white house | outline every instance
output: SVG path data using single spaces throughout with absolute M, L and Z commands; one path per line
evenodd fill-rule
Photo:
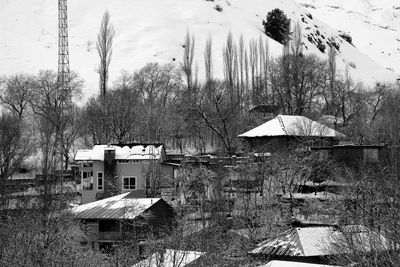
M 122 193 L 131 192 L 136 197 L 146 197 L 146 189 L 150 186 L 147 178 L 149 173 L 155 173 L 161 171 L 161 164 L 166 158 L 164 147 L 162 144 L 139 144 L 137 145 L 96 145 L 91 149 L 78 151 L 74 159 L 80 163 L 82 194 L 82 204 L 91 202 L 101 198 L 102 195 L 110 196 L 116 193 Z M 115 193 L 110 194 L 111 191 Z

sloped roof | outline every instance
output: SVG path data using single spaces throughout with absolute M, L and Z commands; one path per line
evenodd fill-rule
M 153 146 L 155 145 L 141 145 L 129 146 L 105 145 L 94 145 L 93 149 L 85 150 L 78 150 L 74 160 L 81 161 L 91 161 L 95 160 L 104 161 L 104 151 L 108 149 L 111 150 L 115 150 L 115 159 L 120 160 L 120 159 L 129 160 L 155 159 L 160 159 L 163 149 L 163 145 Z
M 377 232 L 372 231 L 365 227 L 360 225 L 350 225 L 339 228 L 335 227 L 299 227 L 291 229 L 274 238 L 260 243 L 256 248 L 249 252 L 249 254 L 257 255 L 270 256 L 303 257 L 322 256 L 331 255 L 335 253 L 348 253 L 354 248 L 361 251 L 369 251 L 373 250 L 382 251 L 389 248 L 389 241 L 384 236 Z M 353 248 L 348 247 L 348 240 L 351 240 Z
M 178 266 L 183 267 L 193 262 L 203 255 L 205 254 L 205 252 L 191 251 L 178 250 L 166 249 L 164 254 L 158 253 L 154 253 L 148 258 L 135 264 L 131 267 L 156 267 L 160 266 L 167 267 L 173 267 Z
M 328 265 L 322 264 L 316 264 L 299 262 L 287 261 L 282 261 L 274 260 L 267 263 L 268 264 L 257 266 L 260 267 L 341 267 L 339 266 Z
M 72 213 L 76 214 L 78 218 L 85 219 L 133 219 L 144 212 L 157 202 L 161 200 L 161 198 L 130 198 L 130 192 L 122 194 L 118 195 L 108 198 L 74 207 L 71 211 Z
M 331 227 L 311 227 L 307 228 L 296 228 L 289 230 L 274 238 L 260 243 L 256 248 L 249 252 L 251 254 L 280 256 L 301 257 L 320 256 L 329 255 L 331 254 L 328 249 L 328 245 L 332 242 L 337 232 Z
M 319 123 L 308 118 L 303 116 L 285 115 L 279 115 L 271 120 L 244 133 L 239 135 L 238 137 L 250 138 L 255 137 L 278 136 L 294 136 L 325 137 L 344 137 L 344 135 L 326 126 Z

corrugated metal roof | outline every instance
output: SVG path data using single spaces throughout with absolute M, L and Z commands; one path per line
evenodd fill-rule
M 183 267 L 191 263 L 196 260 L 200 257 L 205 254 L 205 252 L 191 251 L 178 250 L 166 249 L 162 256 L 160 253 L 154 253 L 148 258 L 135 264 L 131 267 L 156 267 L 160 266 L 167 267 L 173 267 L 178 266 Z
M 238 136 L 248 138 L 255 137 L 278 136 L 298 136 L 321 137 L 344 137 L 344 135 L 328 127 L 310 119 L 303 116 L 283 115 L 279 115 L 271 120 Z
M 311 227 L 307 228 L 296 228 L 289 230 L 274 238 L 261 243 L 253 250 L 248 253 L 252 254 L 256 254 L 280 256 L 300 257 L 319 256 L 327 255 L 331 254 L 328 249 L 327 245 L 331 243 L 337 231 L 336 231 L 331 227 Z
M 364 251 L 376 250 L 381 251 L 389 248 L 389 241 L 381 234 L 370 230 L 363 226 L 357 225 L 351 225 L 340 228 L 332 227 L 300 227 L 289 230 L 274 238 L 260 243 L 256 248 L 249 252 L 249 254 L 258 255 L 271 256 L 305 257 L 330 255 L 342 252 L 348 253 L 351 249 L 347 247 L 347 241 L 350 237 L 353 246 L 357 249 Z M 338 251 L 337 243 L 341 243 L 340 248 L 344 251 Z
M 78 206 L 72 209 L 72 213 L 76 214 L 78 218 L 85 219 L 133 219 L 145 211 L 149 208 L 156 203 L 162 199 L 160 198 L 130 198 L 129 196 L 130 192 L 126 193 L 115 196 L 97 201 Z
M 257 266 L 260 267 L 341 267 L 339 266 L 330 265 L 320 264 L 316 264 L 299 262 L 287 261 L 282 261 L 274 260 L 267 263 L 268 264 Z
M 93 149 L 85 150 L 78 150 L 74 160 L 81 161 L 91 161 L 95 160 L 104 161 L 104 150 L 109 149 L 115 150 L 115 159 L 133 160 L 156 159 L 160 159 L 163 149 L 163 145 L 156 146 L 152 145 L 147 145 L 145 146 L 141 145 L 131 146 L 133 147 L 125 146 L 122 147 L 114 145 L 109 146 L 107 145 L 94 145 Z

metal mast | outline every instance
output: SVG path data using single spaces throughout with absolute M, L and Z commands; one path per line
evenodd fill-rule
M 60 181 L 61 197 L 63 197 L 63 191 L 64 175 L 63 168 L 64 170 L 63 161 L 64 130 L 65 125 L 63 125 L 64 117 L 69 115 L 68 114 L 71 102 L 71 96 L 69 88 L 70 76 L 69 58 L 68 35 L 67 3 L 67 0 L 58 0 L 58 79 L 57 77 L 58 85 L 57 92 L 60 102 L 61 114 L 59 119 L 59 123 L 57 129 L 56 136 L 59 136 L 56 139 L 56 147 L 59 141 L 60 155 L 60 174 L 61 178 Z
M 69 82 L 70 74 L 69 59 L 68 36 L 68 31 L 67 8 L 67 0 L 58 0 L 58 59 L 58 82 L 64 91 Z

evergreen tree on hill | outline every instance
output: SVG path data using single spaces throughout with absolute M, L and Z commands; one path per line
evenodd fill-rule
M 274 9 L 267 14 L 266 20 L 263 20 L 264 31 L 266 35 L 282 44 L 284 44 L 289 40 L 290 30 L 290 21 L 281 9 Z

